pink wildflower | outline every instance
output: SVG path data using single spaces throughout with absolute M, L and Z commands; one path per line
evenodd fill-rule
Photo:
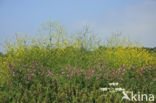
M 118 71 L 118 74 L 120 74 L 120 71 Z
M 100 59 L 103 57 L 99 56 L 99 60 Z
M 102 69 L 99 69 L 98 72 L 102 72 Z
M 118 69 L 118 74 L 120 74 L 120 70 L 122 69 Z
M 141 72 L 144 72 L 144 70 L 145 69 L 141 68 Z
M 31 75 L 34 76 L 35 76 L 33 72 Z
M 35 66 L 31 66 L 32 69 L 35 69 Z
M 23 66 L 26 66 L 26 64 L 23 64 Z
M 84 72 L 81 70 L 76 71 L 79 73 Z
M 41 72 L 38 72 L 39 75 Z
M 62 75 L 64 75 L 64 72 L 62 72 Z
M 31 70 L 28 72 L 33 72 Z
M 28 80 L 32 79 L 31 78 L 30 74 L 28 77 Z
M 13 66 L 11 66 L 12 71 L 15 67 Z
M 13 72 L 12 75 L 15 76 L 15 72 Z
M 45 66 L 41 65 L 40 68 L 43 68 Z
M 119 79 L 123 80 L 122 81 L 124 80 L 123 77 Z
M 95 71 L 93 70 L 90 71 L 91 75 L 93 75 Z
M 122 64 L 124 65 L 121 67 L 125 68 L 126 66 L 126 64 Z
M 9 62 L 8 65 L 9 69 L 11 66 Z
M 48 76 L 53 74 L 51 72 L 49 69 L 48 71 Z

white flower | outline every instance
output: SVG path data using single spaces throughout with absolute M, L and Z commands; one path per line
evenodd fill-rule
M 100 88 L 101 91 L 106 91 L 110 88 Z
M 109 83 L 110 86 L 116 86 L 120 83 L 117 82 L 115 83 Z
M 115 88 L 115 91 L 125 91 L 125 89 L 123 88 Z

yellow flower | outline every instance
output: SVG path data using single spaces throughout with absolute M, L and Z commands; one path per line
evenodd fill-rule
M 64 44 L 67 45 L 69 43 L 66 41 L 64 41 Z

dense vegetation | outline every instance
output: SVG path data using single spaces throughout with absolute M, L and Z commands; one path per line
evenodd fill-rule
M 1 54 L 0 59 L 0 102 L 3 103 L 66 103 L 115 103 L 124 102 L 120 99 L 123 97 L 122 93 L 118 93 L 102 92 L 99 88 L 105 87 L 109 87 L 108 83 L 114 82 L 118 82 L 120 87 L 122 87 L 128 90 L 136 92 L 134 93 L 140 92 L 144 94 L 156 94 L 155 86 L 156 84 L 155 80 L 156 78 L 155 74 L 156 70 L 155 66 L 155 50 L 149 50 L 154 52 L 149 52 L 148 49 L 134 45 L 132 42 L 128 42 L 122 39 L 117 35 L 112 36 L 105 44 L 101 44 L 96 40 L 94 36 L 88 36 L 88 29 L 85 29 L 80 35 L 73 37 L 69 37 L 64 35 L 64 31 L 62 26 L 51 22 L 46 25 L 43 28 L 44 33 L 48 33 L 48 37 L 41 37 L 33 39 L 25 39 L 25 37 L 21 37 L 17 36 L 14 42 L 7 42 L 5 46 L 7 52 L 5 54 Z

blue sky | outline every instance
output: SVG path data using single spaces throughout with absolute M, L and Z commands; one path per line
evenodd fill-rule
M 133 40 L 142 41 L 144 46 L 152 47 L 156 46 L 156 39 L 155 41 L 156 35 L 156 0 L 0 0 L 0 43 L 3 43 L 3 40 L 12 38 L 16 32 L 29 33 L 29 35 L 34 35 L 38 30 L 41 24 L 42 23 L 48 20 L 53 20 L 59 22 L 60 24 L 64 24 L 68 32 L 77 32 L 82 29 L 84 25 L 88 24 L 90 28 L 98 34 L 101 38 L 105 38 L 110 36 L 114 32 L 122 32 L 123 35 L 128 36 Z

